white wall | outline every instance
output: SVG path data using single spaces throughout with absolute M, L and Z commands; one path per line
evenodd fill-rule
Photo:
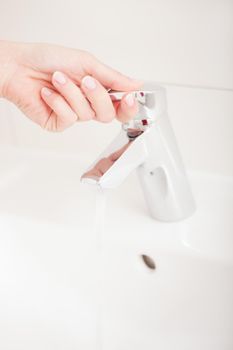
M 110 65 L 130 75 L 141 78 L 166 83 L 170 115 L 182 153 L 188 166 L 193 168 L 233 175 L 233 21 L 233 0 L 146 0 L 142 1 L 130 0 L 121 1 L 105 0 L 94 1 L 64 0 L 37 1 L 33 0 L 6 1 L 0 0 L 0 31 L 2 39 L 52 42 L 88 50 Z M 111 140 L 119 126 L 115 121 L 110 126 L 93 123 L 80 124 L 65 132 L 57 135 L 45 133 L 26 119 L 12 106 L 1 101 L 0 106 L 0 143 L 13 142 L 18 145 L 54 149 L 63 152 L 86 152 L 91 159 Z M 185 87 L 176 87 L 169 84 L 179 84 Z M 199 86 L 199 88 L 191 88 L 186 86 Z

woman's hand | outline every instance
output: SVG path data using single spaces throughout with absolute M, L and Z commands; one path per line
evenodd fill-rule
M 24 44 L 0 42 L 0 96 L 4 97 L 15 104 L 28 117 L 43 128 L 52 131 L 61 131 L 78 121 L 97 120 L 101 122 L 109 122 L 115 117 L 121 121 L 127 121 L 137 113 L 137 104 L 130 91 L 138 89 L 141 83 L 125 76 L 100 62 L 90 54 L 84 51 L 46 44 Z M 108 94 L 107 89 L 127 91 L 121 102 L 112 102 Z

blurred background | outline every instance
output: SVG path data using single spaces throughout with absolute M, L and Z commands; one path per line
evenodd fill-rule
M 101 60 L 126 74 L 141 79 L 155 81 L 167 88 L 168 111 L 185 162 L 188 167 L 195 170 L 211 171 L 222 174 L 233 175 L 233 0 L 145 0 L 140 2 L 131 0 L 118 1 L 106 0 L 93 1 L 67 0 L 36 0 L 0 0 L 0 27 L 1 39 L 8 40 L 36 42 L 47 42 L 89 50 Z M 46 149 L 50 152 L 68 153 L 86 155 L 87 165 L 96 158 L 98 154 L 113 138 L 121 126 L 115 121 L 109 125 L 92 122 L 78 124 L 63 133 L 53 134 L 44 131 L 27 119 L 10 103 L 0 100 L 0 146 L 9 145 L 29 148 Z

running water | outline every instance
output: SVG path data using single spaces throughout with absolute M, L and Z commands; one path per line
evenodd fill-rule
M 96 318 L 96 350 L 103 350 L 103 295 L 104 287 L 103 289 L 104 275 L 103 252 L 103 244 L 104 222 L 105 218 L 106 196 L 104 190 L 98 187 L 96 191 L 95 219 L 94 223 L 94 227 L 96 243 L 96 262 L 95 266 L 96 274 Z

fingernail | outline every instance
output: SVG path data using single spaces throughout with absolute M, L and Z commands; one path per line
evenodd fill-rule
M 82 82 L 86 88 L 90 90 L 94 90 L 96 87 L 96 83 L 94 79 L 90 76 L 85 76 L 82 80 Z
M 54 80 L 58 83 L 62 85 L 64 85 L 66 82 L 67 81 L 65 75 L 60 72 L 55 72 L 53 75 Z
M 43 87 L 41 91 L 43 95 L 47 97 L 51 95 L 52 94 L 52 90 L 49 89 L 45 87 L 44 88 Z
M 134 101 L 135 101 L 134 97 L 132 93 L 128 94 L 125 98 L 126 104 L 130 107 L 132 107 L 134 105 Z

